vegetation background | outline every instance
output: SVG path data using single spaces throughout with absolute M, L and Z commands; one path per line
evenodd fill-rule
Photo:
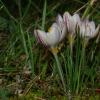
M 62 68 L 63 70 L 65 80 L 69 81 L 68 80 L 72 83 L 68 85 L 68 82 L 66 82 L 67 86 L 66 87 L 68 91 L 65 93 L 63 90 L 62 84 L 57 74 L 56 65 L 56 63 L 52 55 L 47 48 L 44 47 L 37 43 L 37 42 L 34 36 L 34 29 L 38 28 L 47 30 L 55 19 L 58 14 L 64 15 L 63 14 L 66 10 L 72 14 L 76 12 L 81 16 L 83 15 L 87 8 L 89 8 L 89 11 L 87 11 L 87 15 L 89 15 L 89 19 L 95 21 L 95 22 L 97 26 L 100 22 L 100 1 L 96 0 L 96 1 L 92 7 L 90 7 L 90 1 L 88 0 L 0 0 L 0 99 L 3 100 L 39 100 L 66 100 L 72 98 L 76 100 L 81 100 L 79 99 L 86 100 L 84 99 L 91 100 L 100 100 L 100 45 L 100 41 L 99 36 L 94 38 L 90 40 L 88 45 L 85 50 L 84 53 L 86 54 L 82 53 L 81 45 L 81 41 L 78 47 L 77 47 L 78 39 L 77 38 L 75 44 L 74 48 L 77 48 L 79 49 L 75 49 L 77 53 L 73 55 L 79 54 L 79 59 L 76 59 L 76 56 L 72 58 L 71 57 L 67 39 L 64 44 L 67 45 L 62 48 L 58 55 L 62 66 L 65 66 Z M 75 65 L 75 62 L 78 62 L 75 66 L 80 62 L 86 66 L 85 67 L 85 68 L 74 70 L 71 64 L 72 61 Z M 83 56 L 85 60 L 84 64 L 82 60 L 78 60 L 83 58 Z M 70 74 L 65 75 L 65 74 L 68 70 Z M 74 71 L 70 73 L 69 69 Z M 72 92 L 70 97 L 70 91 L 69 90 L 73 91 Z M 79 86 L 77 88 L 77 86 L 79 82 Z M 71 88 L 68 90 L 68 86 L 69 87 Z M 80 55 L 84 54 L 85 56 Z M 80 72 L 81 74 L 78 73 Z

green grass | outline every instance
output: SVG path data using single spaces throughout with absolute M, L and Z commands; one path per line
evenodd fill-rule
M 73 48 L 71 48 L 67 38 L 65 39 L 63 48 L 61 50 L 55 58 L 53 56 L 48 49 L 37 43 L 37 41 L 34 36 L 34 29 L 39 28 L 43 30 L 47 30 L 55 19 L 58 13 L 63 14 L 66 10 L 73 14 L 76 10 L 83 18 L 89 15 L 89 18 L 99 24 L 100 20 L 99 18 L 100 14 L 99 9 L 100 11 L 100 5 L 97 1 L 93 7 L 90 7 L 89 2 L 84 0 L 72 0 L 64 1 L 58 0 L 59 2 L 52 0 L 53 1 L 47 0 L 26 0 L 23 2 L 20 0 L 11 1 L 7 2 L 2 0 L 0 0 L 0 99 L 4 100 L 8 100 L 9 98 L 13 99 L 30 100 L 34 97 L 34 100 L 41 99 L 48 100 L 46 99 L 55 100 L 64 100 L 72 98 L 75 98 L 75 100 L 80 100 L 80 98 L 87 98 L 90 100 L 94 99 L 99 100 L 99 95 L 97 91 L 100 87 L 100 77 L 99 79 L 100 73 L 100 51 L 99 53 L 100 45 L 100 38 L 96 37 L 88 42 L 87 46 L 85 48 L 83 44 L 84 43 L 82 39 L 77 36 L 74 41 Z M 57 63 L 60 69 L 57 72 Z M 18 93 L 20 89 L 23 92 Z M 79 8 L 83 7 L 83 9 Z M 10 2 L 10 6 L 9 3 Z

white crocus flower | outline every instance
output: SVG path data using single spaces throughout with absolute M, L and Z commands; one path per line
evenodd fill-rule
M 67 30 L 69 34 L 75 35 L 77 25 L 81 24 L 80 23 L 80 18 L 78 14 L 74 14 L 72 17 L 68 12 L 65 12 L 64 15 L 64 20 L 66 24 Z
M 48 31 L 49 32 L 45 32 L 41 30 L 34 30 L 34 33 L 36 37 L 39 41 L 41 43 L 45 45 L 46 46 L 52 47 L 51 48 L 56 46 L 56 45 L 64 39 L 66 32 L 66 26 L 64 22 L 62 17 L 59 15 L 58 14 L 57 21 L 56 22 L 52 24 L 52 25 Z
M 99 24 L 97 28 L 96 29 L 95 23 L 93 21 L 89 22 L 89 20 L 84 20 L 84 22 L 83 20 L 79 26 L 80 34 L 81 37 L 85 37 L 89 39 L 90 38 L 92 38 L 96 36 L 99 30 L 99 26 L 100 28 Z
M 74 14 L 72 17 L 69 13 L 70 12 L 65 12 L 63 16 L 64 20 L 64 21 L 66 24 L 67 31 L 69 34 L 68 35 L 68 39 L 71 51 L 72 53 L 74 41 L 76 34 L 77 27 L 80 23 L 80 18 L 78 14 Z

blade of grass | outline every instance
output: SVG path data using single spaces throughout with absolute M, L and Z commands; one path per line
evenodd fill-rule
M 34 76 L 35 74 L 34 68 L 35 70 L 34 65 L 34 61 L 32 49 L 32 45 L 31 40 L 29 34 L 29 32 L 27 32 L 28 41 L 30 54 L 29 55 L 30 60 L 31 64 L 31 70 Z
M 45 25 L 46 15 L 47 3 L 47 1 L 45 0 L 44 5 L 42 17 L 42 30 L 46 29 L 45 28 Z
M 19 15 L 20 15 L 19 30 L 20 31 L 22 38 L 22 43 L 23 43 L 24 48 L 26 55 L 27 56 L 26 63 L 28 63 L 28 66 L 31 68 L 32 74 L 34 77 L 35 73 L 34 73 L 34 62 L 33 62 L 32 45 L 31 45 L 31 41 L 30 42 L 29 33 L 24 31 L 23 26 L 22 26 L 22 11 L 21 11 L 21 1 L 20 0 L 18 1 Z M 29 51 L 28 51 L 27 42 L 25 38 L 25 35 L 27 35 L 27 38 L 28 38 L 28 44 L 29 44 Z M 25 33 L 27 33 L 25 34 Z M 30 51 L 30 53 L 29 52 Z M 27 62 L 28 61 L 28 62 Z
M 91 8 L 95 1 L 96 0 L 91 0 L 88 4 L 87 8 L 86 9 L 83 14 L 82 19 L 83 19 L 88 16 L 89 13 Z
M 25 17 L 28 13 L 29 9 L 31 5 L 31 0 L 29 0 L 29 3 L 28 3 L 24 13 L 22 19 L 23 21 Z
M 12 19 L 16 22 L 18 22 L 14 16 L 12 16 L 12 15 L 9 11 L 1 0 L 0 0 L 1 4 L 2 4 L 5 11 L 11 19 Z

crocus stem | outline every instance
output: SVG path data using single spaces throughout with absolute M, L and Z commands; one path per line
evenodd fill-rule
M 75 36 L 71 34 L 69 36 L 69 42 L 71 53 L 71 57 L 73 53 L 73 47 Z
M 71 42 L 70 44 L 70 48 L 71 58 L 73 54 L 73 42 Z
M 63 85 L 64 91 L 65 93 L 66 91 L 66 87 L 63 74 L 60 63 L 58 57 L 59 56 L 55 53 L 53 53 L 55 60 L 56 60 L 58 73 L 61 79 Z
M 84 38 L 82 44 L 82 49 L 81 56 L 80 63 L 78 71 L 78 79 L 77 84 L 76 93 L 78 93 L 80 88 L 80 80 L 81 76 L 80 78 L 81 74 L 81 67 L 85 67 L 85 51 L 86 53 L 85 49 L 87 45 L 88 41 L 89 40 Z

